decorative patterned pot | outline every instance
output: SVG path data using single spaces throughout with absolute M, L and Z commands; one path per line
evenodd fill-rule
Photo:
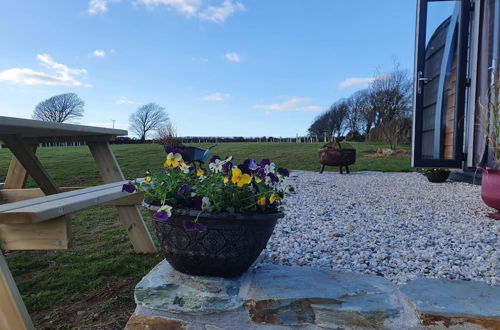
M 488 214 L 489 217 L 496 220 L 500 220 L 500 212 L 498 212 L 500 209 L 500 171 L 494 168 L 489 167 L 485 168 L 480 168 L 482 173 L 481 197 L 486 205 L 497 210 L 496 212 Z
M 426 176 L 429 182 L 437 183 L 441 183 L 446 181 L 448 178 L 450 174 L 450 172 L 449 171 L 445 172 L 436 172 L 426 173 L 422 175 Z
M 232 277 L 240 275 L 246 271 L 255 261 L 265 247 L 274 230 L 277 220 L 282 217 L 283 213 L 246 215 L 236 214 L 201 214 L 197 220 L 208 228 L 206 232 L 192 231 L 185 231 L 182 221 L 192 221 L 198 216 L 199 210 L 174 210 L 172 217 L 165 222 L 153 221 L 153 225 L 159 242 L 166 259 L 176 270 L 186 274 L 204 276 Z M 153 210 L 158 207 L 150 206 L 149 208 Z

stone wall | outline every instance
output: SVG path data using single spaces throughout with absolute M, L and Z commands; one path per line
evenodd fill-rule
M 440 329 L 448 328 L 461 329 L 500 329 L 500 288 L 477 282 L 451 281 L 436 279 L 418 279 L 398 287 L 382 277 L 312 268 L 264 265 L 248 272 L 240 278 L 227 279 L 190 276 L 176 271 L 164 260 L 152 270 L 135 288 L 137 308 L 127 324 L 127 330 L 158 329 L 228 330 L 239 329 Z

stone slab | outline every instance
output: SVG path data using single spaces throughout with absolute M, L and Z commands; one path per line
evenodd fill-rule
M 351 273 L 337 272 L 325 269 L 271 265 L 264 265 L 256 270 L 246 298 L 246 305 L 254 322 L 269 324 L 294 325 L 310 323 L 329 328 L 342 326 L 359 327 L 382 327 L 387 319 L 395 318 L 399 316 L 403 308 L 399 299 L 397 286 L 382 277 Z
M 181 313 L 210 313 L 233 310 L 238 308 L 243 305 L 243 300 L 238 296 L 241 283 L 241 278 L 228 279 L 213 277 L 208 277 L 192 276 L 175 271 L 165 259 L 149 272 L 137 285 L 134 292 L 135 301 L 138 306 L 146 306 L 152 309 Z
M 475 324 L 487 329 L 500 329 L 500 287 L 494 286 L 479 282 L 465 281 L 456 281 L 440 279 L 422 278 L 411 281 L 400 288 L 401 292 L 416 305 L 416 310 L 420 315 L 423 325 L 428 326 L 439 324 L 446 326 L 451 326 L 463 324 Z

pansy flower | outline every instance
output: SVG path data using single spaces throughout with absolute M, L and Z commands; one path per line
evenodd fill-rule
M 165 148 L 165 152 L 166 150 L 167 154 L 170 153 L 176 154 L 177 153 L 181 154 L 183 153 L 183 149 L 174 147 L 169 147 L 171 148 Z
M 270 172 L 270 173 L 267 174 L 267 179 L 268 177 L 271 183 L 275 183 L 279 182 L 279 178 L 274 174 Z
M 171 217 L 172 213 L 172 207 L 168 205 L 162 205 L 153 215 L 157 221 L 161 221 L 162 222 L 167 220 Z
M 241 170 L 241 172 L 245 174 L 249 174 L 249 175 L 251 174 L 250 167 L 249 169 L 248 165 L 244 164 L 241 164 L 236 167 Z
M 240 168 L 236 168 L 232 170 L 232 174 L 231 181 L 239 187 L 243 187 L 243 185 L 250 183 L 251 179 L 251 177 L 249 174 L 245 173 L 244 174 Z
M 219 159 L 215 159 L 214 161 L 209 163 L 209 169 L 216 173 L 218 173 L 222 171 L 223 169 L 223 162 Z
M 288 177 L 289 175 L 289 171 L 287 169 L 283 168 L 278 168 L 277 171 L 278 174 L 284 177 Z
M 271 164 L 268 164 L 264 166 L 264 171 L 265 169 L 266 174 L 273 173 L 274 173 L 275 169 L 275 164 L 273 163 L 269 163 Z
M 256 204 L 260 206 L 265 206 L 266 204 L 266 197 L 262 197 L 258 199 Z
M 206 232 L 208 228 L 204 225 L 190 221 L 184 220 L 183 222 L 183 226 L 186 231 L 191 231 Z
M 215 160 L 220 160 L 220 157 L 217 155 L 215 155 L 211 157 L 209 161 L 209 163 L 214 163 L 217 161 Z
M 132 184 L 124 184 L 122 187 L 122 192 L 125 192 L 132 193 L 136 190 L 136 186 Z
M 269 198 L 269 202 L 272 204 L 276 201 L 280 199 L 280 196 L 277 194 L 273 193 Z
M 261 168 L 262 167 L 266 167 L 265 166 L 270 164 L 270 160 L 268 159 L 262 159 L 260 163 Z
M 171 168 L 177 168 L 180 164 L 182 161 L 182 155 L 179 153 L 169 153 L 165 162 L 164 163 L 164 167 Z
M 190 172 L 190 165 L 189 167 L 186 163 L 182 162 L 179 167 L 182 172 L 186 174 Z
M 144 179 L 144 183 L 147 185 L 151 184 L 151 178 L 150 176 L 146 176 Z
M 199 176 L 203 176 L 205 172 L 201 169 L 197 169 L 196 171 L 196 175 Z
M 181 186 L 177 192 L 177 195 L 181 196 L 190 191 L 190 186 L 186 184 L 182 185 L 184 186 Z
M 222 166 L 222 172 L 225 174 L 229 173 L 232 170 L 233 166 L 232 162 L 226 160 Z
M 249 163 L 248 165 L 247 163 L 247 165 L 252 172 L 255 172 L 259 167 L 259 166 L 254 159 L 251 159 Z

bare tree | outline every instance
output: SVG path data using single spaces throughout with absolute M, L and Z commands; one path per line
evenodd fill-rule
M 176 127 L 171 123 L 169 121 L 167 124 L 163 126 L 158 129 L 156 134 L 155 143 L 161 144 L 162 145 L 166 147 L 176 147 L 181 145 L 182 144 L 178 136 Z
M 148 133 L 159 129 L 165 126 L 169 121 L 169 117 L 164 108 L 159 105 L 155 103 L 150 103 L 142 106 L 137 109 L 136 112 L 132 113 L 129 118 L 129 126 L 130 130 L 139 136 L 141 141 L 145 141 Z
M 31 118 L 44 121 L 61 123 L 63 122 L 70 121 L 83 117 L 85 102 L 74 93 L 67 93 L 63 94 L 57 95 L 39 103 L 36 107 Z
M 400 129 L 400 125 L 396 124 L 398 119 L 410 117 L 411 111 L 412 81 L 407 70 L 401 69 L 399 65 L 395 64 L 394 70 L 387 74 L 378 75 L 378 78 L 371 83 L 369 90 L 370 92 L 369 97 L 372 114 L 375 114 L 374 123 L 376 128 L 380 127 L 385 138 L 390 144 L 391 148 L 396 148 L 393 137 L 397 136 Z M 396 129 L 398 132 L 394 132 Z
M 330 107 L 328 113 L 329 126 L 331 129 L 331 133 L 333 137 L 339 138 L 344 134 L 347 127 L 347 122 L 349 114 L 349 105 L 348 100 L 344 99 L 337 102 Z
M 332 135 L 332 131 L 328 124 L 329 123 L 328 116 L 328 111 L 326 111 L 321 114 L 315 118 L 314 122 L 311 125 L 308 130 L 309 136 L 314 137 L 320 139 L 324 137 L 329 137 Z
M 369 129 L 373 123 L 373 120 L 370 120 L 370 113 L 369 94 L 368 90 L 360 90 L 351 95 L 348 100 L 349 110 L 348 119 L 349 133 L 353 135 L 357 134 L 365 134 Z

